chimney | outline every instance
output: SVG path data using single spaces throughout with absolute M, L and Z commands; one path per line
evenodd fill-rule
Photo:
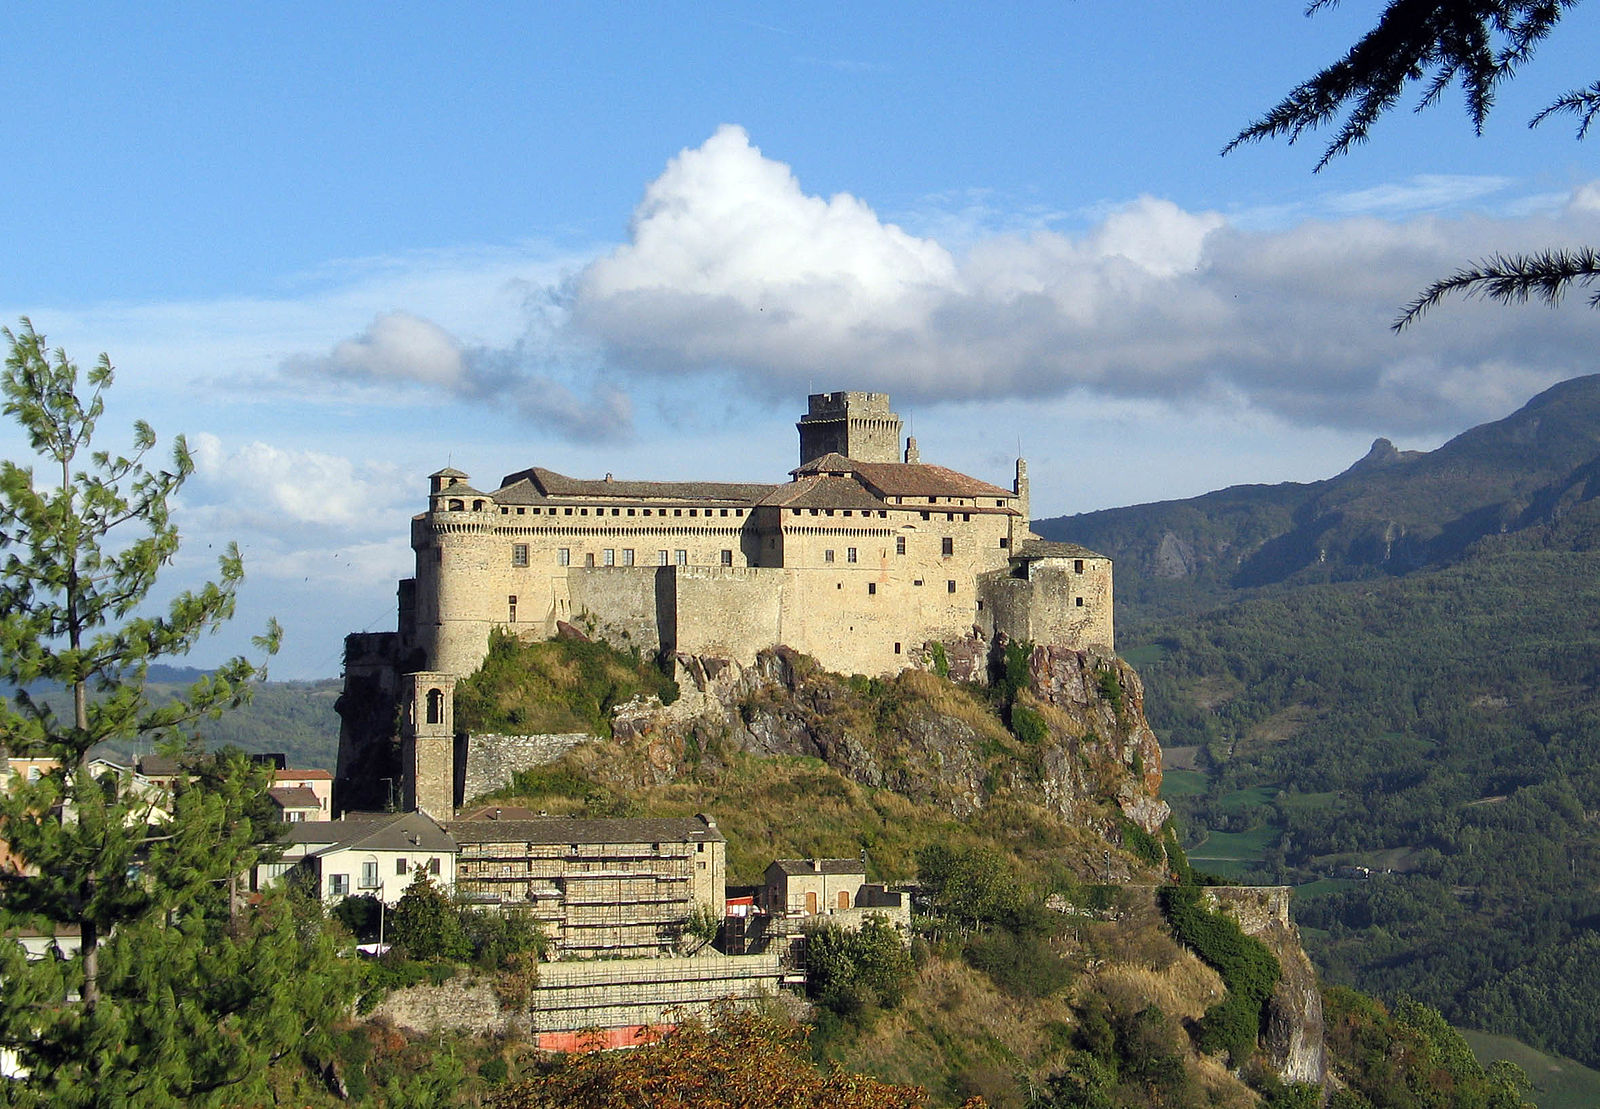
M 502 809 L 497 806 L 492 812 L 490 819 L 495 820 L 500 820 Z
M 904 459 L 906 464 L 920 464 L 920 456 L 915 437 L 907 437 Z

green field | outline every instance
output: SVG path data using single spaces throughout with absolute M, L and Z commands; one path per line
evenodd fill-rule
M 1293 887 L 1293 892 L 1295 901 L 1302 901 L 1352 888 L 1359 884 L 1358 880 L 1346 879 L 1324 878 Z
M 1278 829 L 1268 826 L 1241 833 L 1212 832 L 1204 842 L 1187 851 L 1190 861 L 1198 868 L 1229 878 L 1238 877 L 1263 859 L 1267 851 L 1276 844 L 1281 833 Z
M 1160 662 L 1163 657 L 1168 653 L 1168 649 L 1160 644 L 1151 644 L 1122 651 L 1121 657 L 1136 669 L 1147 669 Z
M 1201 771 L 1181 770 L 1168 770 L 1163 773 L 1161 788 L 1161 797 L 1170 801 L 1175 798 L 1200 795 L 1204 793 L 1207 783 L 1207 775 Z
M 1486 1065 L 1496 1060 L 1507 1059 L 1525 1069 L 1534 1087 L 1532 1101 L 1541 1109 L 1589 1109 L 1600 1104 L 1600 1072 L 1568 1059 L 1548 1055 L 1508 1037 L 1463 1029 L 1462 1034 L 1479 1060 Z

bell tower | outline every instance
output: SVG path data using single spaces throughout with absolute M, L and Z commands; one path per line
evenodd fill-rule
M 415 672 L 404 677 L 406 695 L 402 726 L 402 795 L 404 808 L 420 811 L 440 822 L 454 818 L 455 796 L 453 704 L 454 675 L 437 672 Z

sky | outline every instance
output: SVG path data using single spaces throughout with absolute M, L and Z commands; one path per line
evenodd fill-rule
M 393 629 L 395 580 L 410 573 L 408 518 L 425 507 L 426 474 L 452 464 L 485 489 L 531 464 L 582 477 L 786 481 L 809 391 L 887 390 L 929 460 L 1007 485 L 1018 452 L 1028 457 L 1036 518 L 1193 495 L 1232 484 L 1321 480 L 1349 467 L 1379 436 L 1423 450 L 1594 367 L 1595 314 L 1577 296 L 1556 310 L 1451 300 L 1399 336 L 1388 324 L 1425 283 L 1482 256 L 1600 240 L 1600 172 L 1566 120 L 1526 126 L 1547 100 L 1590 81 L 1600 13 L 1579 6 L 1500 95 L 1482 136 L 1473 135 L 1457 89 L 1420 114 L 1406 101 L 1358 149 L 1315 174 L 1320 136 L 1219 151 L 1243 126 L 1352 43 L 1383 5 L 1352 0 L 1308 19 L 1301 0 L 1071 0 L 1049 4 L 529 4 L 16 5 L 0 93 L 9 156 L 0 167 L 0 321 L 25 317 L 84 366 L 106 351 L 118 369 L 99 437 L 120 448 L 136 418 L 188 441 L 197 466 L 176 507 L 186 541 L 164 584 L 200 583 L 230 539 L 245 553 L 238 619 L 191 656 L 201 666 L 242 650 L 272 615 L 287 629 L 274 678 L 337 676 L 346 632 Z M 2 456 L 25 461 L 26 440 L 0 426 Z

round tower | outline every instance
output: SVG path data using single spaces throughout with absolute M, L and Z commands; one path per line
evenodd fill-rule
M 412 543 L 416 558 L 416 588 L 414 604 L 415 642 L 424 650 L 429 670 L 462 676 L 475 672 L 487 652 L 490 628 L 505 622 L 503 590 L 503 543 L 497 535 L 500 511 L 492 496 L 472 487 L 463 472 L 447 469 L 430 476 L 429 511 L 413 519 Z

